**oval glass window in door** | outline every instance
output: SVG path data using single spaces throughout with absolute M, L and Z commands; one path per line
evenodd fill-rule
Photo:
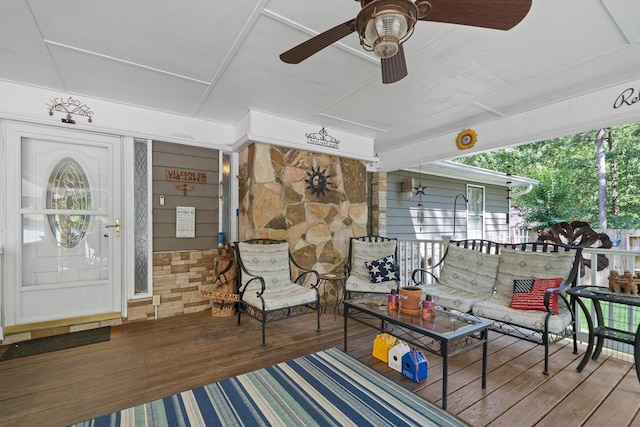
M 77 246 L 84 236 L 89 226 L 90 216 L 86 214 L 75 214 L 68 211 L 86 211 L 91 209 L 91 201 L 90 186 L 86 175 L 81 165 L 71 157 L 64 157 L 54 168 L 49 179 L 46 201 L 46 208 L 54 210 L 65 210 L 65 213 L 48 215 L 49 226 L 57 242 L 63 247 L 70 248 Z

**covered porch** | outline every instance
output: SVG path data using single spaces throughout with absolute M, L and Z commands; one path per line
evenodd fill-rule
M 149 322 L 139 322 L 113 327 L 110 341 L 0 363 L 0 381 L 7 386 L 0 391 L 0 425 L 65 425 L 81 421 L 328 348 L 343 346 L 343 318 L 329 308 L 322 318 L 322 331 L 317 333 L 313 321 L 288 320 L 269 325 L 270 341 L 266 347 L 260 346 L 260 327 L 254 322 L 246 321 L 238 327 L 235 318 L 213 318 L 207 311 Z M 633 364 L 604 353 L 597 361 L 590 361 L 582 372 L 575 371 L 585 347 L 579 346 L 579 354 L 573 354 L 571 346 L 556 342 L 552 347 L 550 376 L 541 373 L 543 347 L 496 333 L 490 333 L 487 388 L 481 389 L 481 347 L 454 357 L 449 362 L 448 411 L 473 426 L 502 425 L 624 426 L 640 424 L 640 387 Z M 376 331 L 357 323 L 349 324 L 349 354 L 413 390 L 420 396 L 439 405 L 442 391 L 441 358 L 428 354 L 428 378 L 420 383 L 413 383 L 371 356 L 371 347 Z

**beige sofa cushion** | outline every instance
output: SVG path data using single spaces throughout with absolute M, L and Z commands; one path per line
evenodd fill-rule
M 494 291 L 499 263 L 499 255 L 488 254 L 474 250 L 462 248 L 454 244 L 449 244 L 444 264 L 439 277 L 439 284 L 445 287 L 472 294 L 483 299 L 492 295 Z
M 431 295 L 432 298 L 435 304 L 441 307 L 465 313 L 471 312 L 473 306 L 477 303 L 485 300 L 490 297 L 490 295 L 480 294 L 446 287 L 436 283 L 419 286 L 424 290 L 423 295 Z
M 514 279 L 562 278 L 564 280 L 569 276 L 575 257 L 575 251 L 544 253 L 546 252 L 520 251 L 509 248 L 502 248 L 500 255 L 500 262 L 498 267 L 496 283 L 496 294 L 507 297 L 510 302 L 513 293 Z M 509 302 L 505 303 L 508 307 Z
M 509 305 L 511 297 L 497 294 L 483 301 L 478 302 L 473 305 L 473 314 L 477 316 L 498 321 L 519 325 L 534 330 L 544 330 L 544 324 L 547 313 L 545 312 L 533 310 L 521 310 L 510 308 Z M 572 319 L 569 311 L 562 303 L 559 309 L 559 315 L 552 315 L 549 319 L 549 331 L 555 333 L 560 333 L 570 325 Z

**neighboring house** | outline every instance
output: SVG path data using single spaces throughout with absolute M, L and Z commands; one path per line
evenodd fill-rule
M 387 235 L 405 239 L 439 239 L 445 236 L 454 236 L 458 238 L 481 238 L 500 241 L 511 241 L 517 239 L 519 229 L 510 221 L 510 197 L 527 193 L 540 182 L 532 179 L 446 161 L 439 161 L 417 168 L 388 173 L 387 180 Z

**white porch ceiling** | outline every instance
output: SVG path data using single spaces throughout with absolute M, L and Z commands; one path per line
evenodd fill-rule
M 640 91 L 640 0 L 535 0 L 525 20 L 508 32 L 420 21 L 414 34 L 405 44 L 409 75 L 398 83 L 382 85 L 379 60 L 361 49 L 354 33 L 296 66 L 279 61 L 279 54 L 314 35 L 356 16 L 360 3 L 352 0 L 149 0 L 100 2 L 81 0 L 5 0 L 0 6 L 0 80 L 33 86 L 232 125 L 237 124 L 249 109 L 324 127 L 375 139 L 375 151 L 382 154 L 442 135 L 502 120 L 625 83 L 635 84 Z M 407 155 L 403 165 L 416 165 L 416 158 Z

